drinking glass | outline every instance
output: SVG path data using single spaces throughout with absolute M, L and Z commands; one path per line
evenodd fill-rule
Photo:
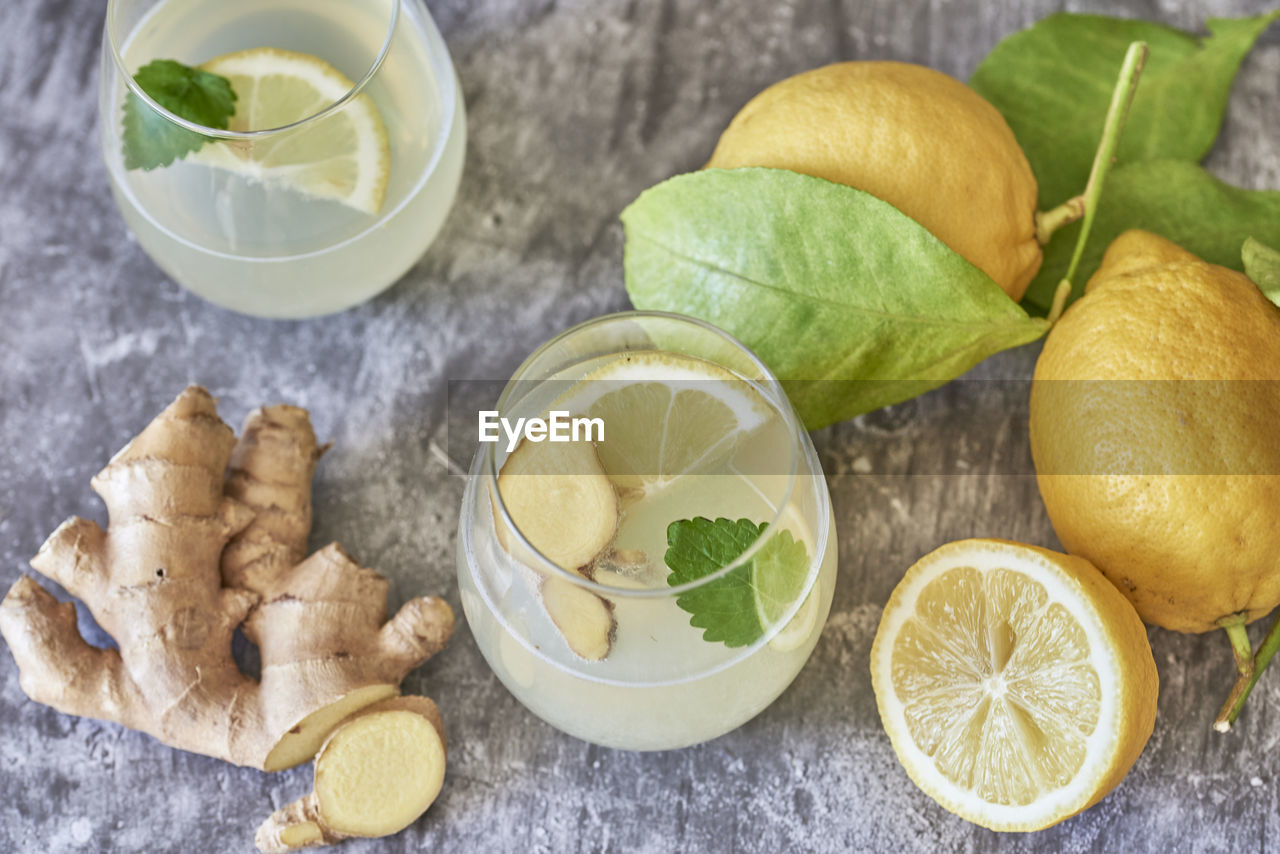
M 550 340 L 529 357 L 505 386 L 494 411 L 507 421 L 567 412 L 579 420 L 597 416 L 603 427 L 590 444 L 617 497 L 618 519 L 614 539 L 583 567 L 565 566 L 556 542 L 521 526 L 532 511 L 572 539 L 599 522 L 580 513 L 590 474 L 563 479 L 558 453 L 527 447 L 536 434 L 529 431 L 515 449 L 507 438 L 481 444 L 472 464 L 461 508 L 457 561 L 463 609 L 479 648 L 499 679 L 529 710 L 564 732 L 601 745 L 634 750 L 672 749 L 702 742 L 736 728 L 770 704 L 797 675 L 817 643 L 833 597 L 837 553 L 829 493 L 812 445 L 776 378 L 744 345 L 709 324 L 672 314 L 629 311 L 589 321 Z M 764 528 L 741 554 L 726 553 L 701 575 L 677 574 L 683 542 L 697 551 L 704 539 L 681 540 L 690 529 L 722 531 L 747 524 Z M 583 633 L 569 623 L 602 612 L 612 617 L 612 633 Z M 514 480 L 523 477 L 540 499 L 515 501 Z M 522 454 L 520 468 L 507 465 Z
M 211 302 L 250 315 L 297 318 L 336 312 L 374 296 L 403 275 L 435 238 L 454 199 L 462 170 L 466 134 L 463 101 L 447 49 L 422 0 L 109 0 L 100 74 L 101 142 L 114 197 L 126 221 L 147 253 L 172 279 Z M 174 60 L 192 67 L 207 63 L 233 81 L 235 68 L 248 75 L 227 130 L 185 120 L 153 99 L 134 78 L 152 60 Z M 194 139 L 195 150 L 163 166 L 131 157 L 125 138 L 129 126 L 146 143 L 176 138 Z M 315 100 L 288 101 L 273 74 L 278 57 L 285 57 L 293 78 L 316 79 Z M 292 118 L 282 126 L 272 119 L 283 114 Z

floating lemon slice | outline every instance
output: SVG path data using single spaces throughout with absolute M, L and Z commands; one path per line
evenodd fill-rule
M 1000 831 L 1031 831 L 1051 826 L 1100 800 L 1119 783 L 1141 752 L 1152 731 L 1156 709 L 1157 675 L 1144 627 L 1130 603 L 1086 560 L 1000 540 L 966 540 L 942 546 L 910 567 L 885 608 L 872 651 L 872 680 L 882 721 L 900 761 L 916 784 L 944 807 L 970 821 Z
M 657 491 L 679 476 L 703 470 L 730 454 L 741 437 L 765 423 L 772 412 L 760 393 L 744 379 L 717 365 L 692 357 L 656 351 L 634 351 L 616 358 L 584 377 L 558 401 L 557 405 L 605 422 L 605 440 L 597 445 L 600 461 L 610 478 L 622 489 L 637 489 L 646 494 Z
M 803 603 L 794 616 L 769 642 L 771 648 L 779 652 L 786 652 L 799 648 L 809 639 L 818 622 L 819 601 L 821 597 L 821 580 L 815 579 L 811 588 Z
M 695 357 L 656 351 L 630 351 L 587 374 L 558 400 L 555 406 L 604 421 L 606 439 L 595 446 L 600 463 L 629 506 L 660 491 L 680 477 L 714 470 L 731 455 L 743 438 L 766 423 L 775 413 L 754 386 L 729 370 Z M 807 560 L 795 560 L 797 547 L 812 560 L 815 544 L 790 507 L 791 523 L 783 525 L 797 541 L 790 550 L 765 548 L 752 564 L 752 586 L 756 596 L 757 619 L 767 631 L 776 626 L 802 594 L 811 569 Z M 820 594 L 816 581 L 799 609 L 770 641 L 775 650 L 788 651 L 806 643 L 817 622 Z M 612 583 L 618 576 L 614 572 L 601 576 Z
M 254 140 L 222 140 L 205 146 L 188 157 L 190 161 L 231 171 L 262 182 L 286 187 L 313 197 L 331 199 L 372 215 L 378 212 L 384 200 L 390 164 L 389 146 L 383 122 L 371 99 L 363 93 L 333 113 L 301 127 Z M 237 97 L 236 110 L 229 123 L 229 130 L 244 131 L 277 128 L 305 119 L 345 96 L 355 84 L 335 68 L 313 55 L 271 48 L 258 48 L 222 55 L 202 65 L 202 69 L 228 78 Z
M 771 566 L 758 560 L 753 563 L 753 586 L 756 596 L 757 615 L 761 625 L 767 630 L 779 622 L 785 613 L 804 592 L 804 584 L 811 570 L 811 563 L 816 560 L 815 542 L 794 504 L 787 506 L 776 523 L 782 530 L 773 532 L 774 537 L 787 530 L 804 550 L 808 560 L 787 567 Z M 821 579 L 815 577 L 803 602 L 792 617 L 770 640 L 770 647 L 779 652 L 786 652 L 800 647 L 808 640 L 816 627 L 821 596 Z

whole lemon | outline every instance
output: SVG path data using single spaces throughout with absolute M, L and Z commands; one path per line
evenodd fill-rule
M 1280 312 L 1245 275 L 1205 262 L 1167 240 L 1145 231 L 1128 231 L 1112 243 L 1082 298 L 1065 312 L 1049 334 L 1036 366 L 1030 405 L 1030 435 L 1039 488 L 1055 530 L 1066 549 L 1093 562 L 1131 600 L 1145 621 L 1183 632 L 1206 632 L 1226 618 L 1256 619 L 1280 604 Z
M 1037 183 L 1027 160 L 1001 113 L 973 90 L 950 76 L 926 67 L 903 62 L 841 62 L 802 73 L 768 87 L 746 104 L 723 133 L 707 167 L 728 169 L 753 166 L 787 169 L 855 187 L 895 206 L 993 279 L 1012 299 L 1019 300 L 1041 265 L 1042 255 L 1036 236 Z

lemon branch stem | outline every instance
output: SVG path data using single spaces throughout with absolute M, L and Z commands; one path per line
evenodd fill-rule
M 1222 627 L 1228 632 L 1236 658 L 1238 677 L 1227 700 L 1214 723 L 1214 729 L 1220 732 L 1227 732 L 1236 720 L 1254 686 L 1280 648 L 1280 612 L 1276 617 L 1255 655 L 1245 631 L 1243 617 L 1237 617 L 1238 622 L 1224 623 Z M 1247 668 L 1241 664 L 1241 643 L 1248 662 Z
M 1082 219 L 1082 224 L 1066 275 L 1062 281 L 1070 288 L 1084 251 L 1107 176 L 1113 164 L 1121 136 L 1148 54 L 1148 45 L 1144 42 L 1131 42 L 1126 53 L 1106 116 L 1103 131 L 1084 191 L 1053 209 L 1035 214 L 1037 239 L 1043 246 L 1057 229 L 1069 223 Z M 1065 303 L 1066 291 L 1054 303 Z M 1057 320 L 1055 313 L 1050 315 L 1050 320 Z M 1064 289 L 1060 281 L 1059 292 Z
M 1218 622 L 1227 634 L 1231 644 L 1238 675 L 1246 679 L 1252 676 L 1254 671 L 1254 652 L 1247 633 L 1244 615 L 1235 615 Z
M 1080 194 L 1047 211 L 1040 211 L 1035 214 L 1037 240 L 1042 246 L 1048 243 L 1053 234 L 1060 228 L 1083 218 L 1085 212 L 1084 195 Z

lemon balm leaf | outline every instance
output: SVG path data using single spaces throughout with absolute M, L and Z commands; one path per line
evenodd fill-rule
M 174 60 L 160 59 L 144 65 L 134 76 L 135 81 L 144 92 L 163 107 L 179 117 L 210 128 L 225 129 L 235 110 L 236 95 L 226 77 L 187 66 Z M 163 117 L 130 91 L 126 96 L 123 112 L 123 143 L 125 168 L 149 170 L 168 165 L 213 140 L 201 134 L 179 127 Z
M 1242 250 L 1242 256 L 1244 271 L 1273 303 L 1280 305 L 1280 252 L 1251 237 L 1245 241 Z
M 1242 61 L 1264 30 L 1280 16 L 1279 11 L 1248 18 L 1207 20 L 1208 35 L 1204 38 L 1156 23 L 1095 15 L 1055 14 L 1001 41 L 975 70 L 969 84 L 1002 112 L 1027 156 L 1038 181 L 1041 208 L 1050 208 L 1081 192 L 1087 180 L 1113 87 L 1115 74 L 1131 41 L 1145 41 L 1151 49 L 1118 152 L 1118 163 L 1169 158 L 1198 162 L 1208 151 L 1218 135 L 1232 83 Z
M 730 647 L 746 646 L 760 638 L 800 596 L 808 571 L 808 554 L 803 544 L 796 542 L 789 531 L 781 530 L 767 540 L 753 559 L 677 598 L 677 605 L 691 615 L 690 625 L 703 630 L 703 639 L 709 642 L 721 642 Z M 674 586 L 695 582 L 724 568 L 740 557 L 763 533 L 767 526 L 746 520 L 696 518 L 670 523 L 667 532 L 668 548 L 663 558 L 669 570 L 668 584 Z
M 814 429 L 916 396 L 955 378 L 991 354 L 1038 339 L 1049 329 L 1046 320 L 1030 318 L 993 280 L 896 207 L 852 187 L 781 169 L 748 168 L 729 170 L 711 169 L 672 178 L 647 190 L 621 214 L 626 232 L 624 263 L 627 289 L 635 307 L 689 314 L 721 327 L 750 347 L 780 379 L 807 427 Z
M 235 109 L 236 96 L 228 79 L 220 75 L 187 66 L 173 60 L 155 60 L 140 68 L 134 78 L 143 90 L 162 106 L 181 117 L 210 128 L 225 129 Z
M 714 520 L 698 517 L 671 523 L 667 530 L 668 548 L 663 558 L 669 570 L 668 585 L 675 586 L 697 581 L 725 567 L 746 551 L 764 529 L 747 519 L 732 520 L 721 518 Z M 756 612 L 749 565 L 744 565 L 677 598 L 677 605 L 692 615 L 690 625 L 703 630 L 703 639 L 709 642 L 722 642 L 731 647 L 747 646 L 764 633 Z

